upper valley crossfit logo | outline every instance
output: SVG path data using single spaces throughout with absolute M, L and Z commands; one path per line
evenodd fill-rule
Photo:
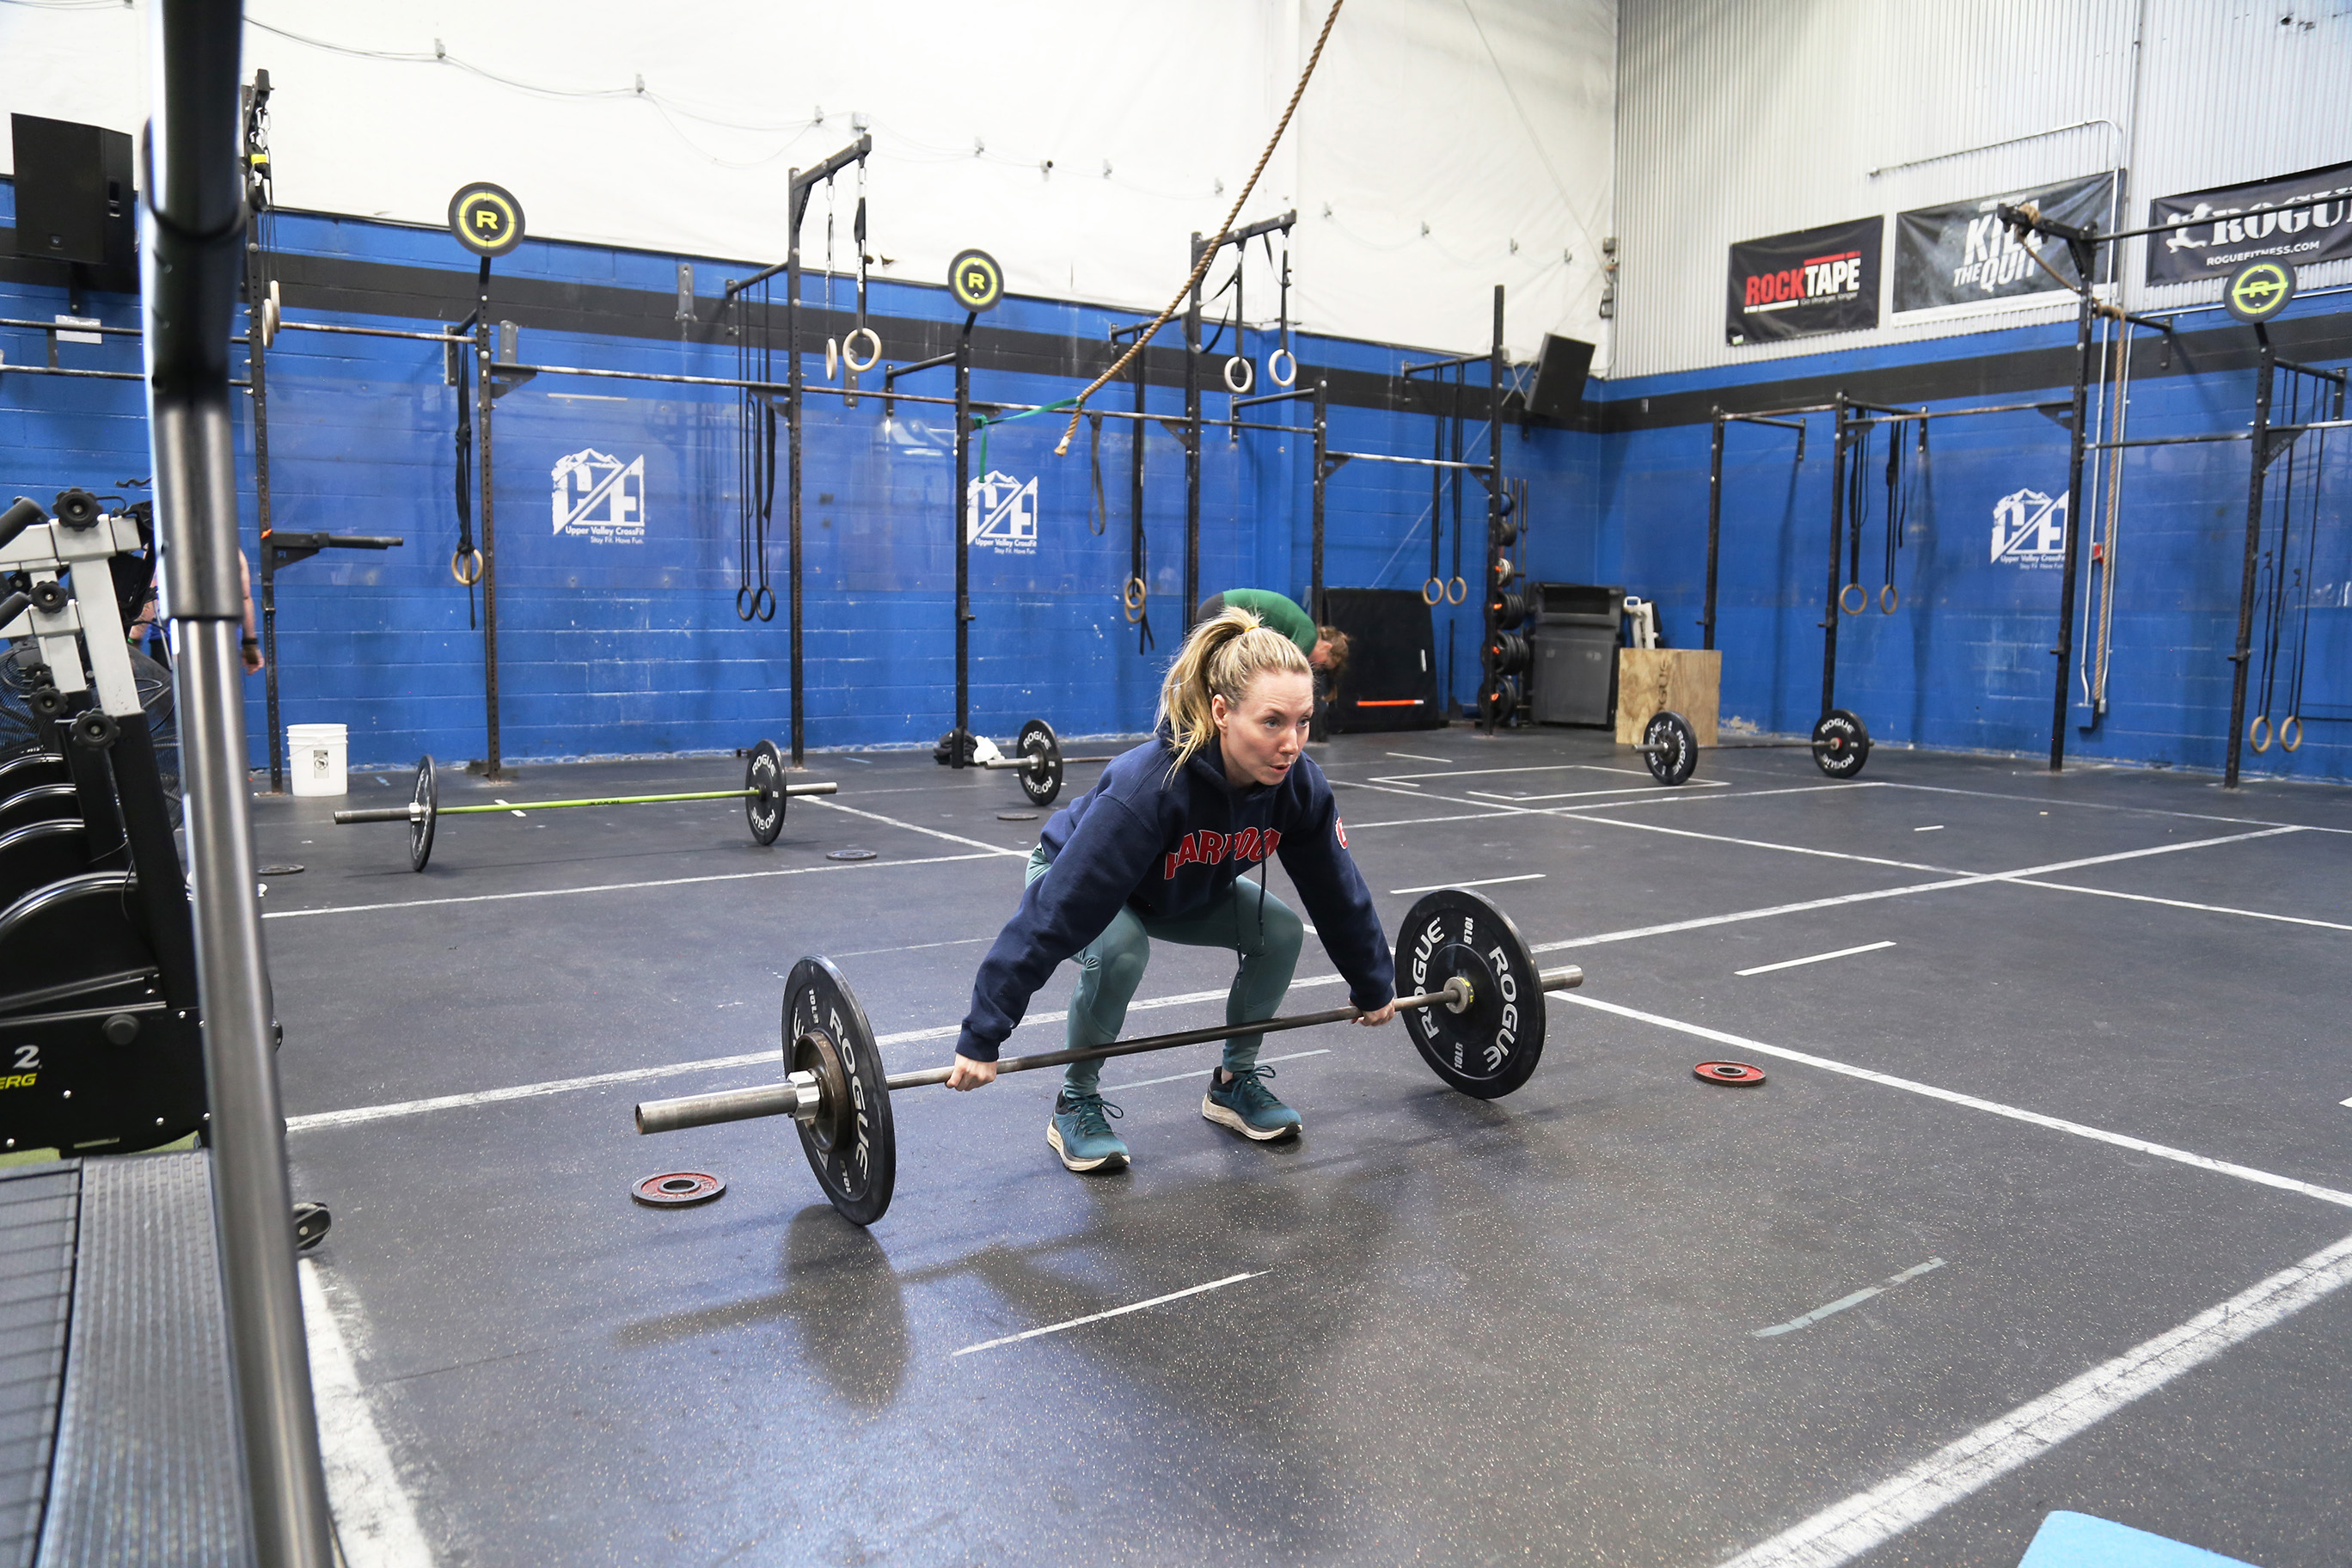
M 551 505 L 554 534 L 581 536 L 595 542 L 644 543 L 645 528 L 645 460 L 642 455 L 627 463 L 590 448 L 564 457 L 553 467 Z
M 2068 501 L 2063 496 L 2055 499 L 2033 489 L 2021 489 L 1999 500 L 1993 510 L 1990 558 L 1994 563 L 2007 563 L 2029 568 L 2061 566 L 2063 559 Z
M 983 478 L 971 480 L 967 505 L 966 521 L 968 543 L 1003 553 L 1028 555 L 1036 552 L 1038 531 L 1038 480 L 1034 477 L 1024 482 L 992 469 Z

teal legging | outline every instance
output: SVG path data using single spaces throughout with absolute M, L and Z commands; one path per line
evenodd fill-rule
M 1204 910 L 1178 919 L 1147 918 L 1124 906 L 1102 932 L 1075 957 L 1081 972 L 1068 1014 L 1066 1039 L 1072 1049 L 1105 1045 L 1118 1039 L 1129 1003 L 1147 969 L 1151 938 L 1185 945 L 1240 950 L 1240 968 L 1228 995 L 1227 1019 L 1229 1026 L 1273 1016 L 1288 987 L 1303 942 L 1304 923 L 1278 898 L 1242 878 Z M 1237 1071 L 1255 1064 L 1262 1034 L 1229 1036 L 1222 1058 L 1227 1071 Z M 1097 1059 L 1068 1064 L 1065 1088 L 1071 1092 L 1097 1092 L 1101 1061 Z M 1029 882 L 1045 874 L 1051 863 L 1041 847 L 1033 851 L 1026 871 Z

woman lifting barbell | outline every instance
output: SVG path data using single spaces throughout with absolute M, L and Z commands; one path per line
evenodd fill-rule
M 1314 700 L 1307 659 L 1292 642 L 1238 608 L 1196 625 L 1164 680 L 1155 736 L 1108 764 L 1097 786 L 1053 816 L 1039 837 L 1021 905 L 981 966 L 947 1084 L 968 1090 L 993 1081 L 1000 1047 L 1057 964 L 1075 956 L 1080 970 L 1066 1024 L 1073 1049 L 1114 1042 L 1149 961 L 1150 939 L 1235 950 L 1240 963 L 1226 1006 L 1231 1026 L 1273 1017 L 1289 983 L 1305 933 L 1298 916 L 1265 888 L 1264 860 L 1278 852 L 1368 1026 L 1394 1016 L 1393 963 L 1368 890 L 1348 851 L 1334 795 L 1320 771 L 1302 752 Z M 1274 1070 L 1256 1062 L 1260 1035 L 1231 1035 L 1201 1102 L 1203 1117 L 1259 1142 L 1295 1135 L 1302 1119 L 1265 1086 Z M 1101 1098 L 1098 1059 L 1070 1064 L 1046 1135 L 1067 1169 L 1082 1172 L 1126 1163 L 1129 1151 L 1109 1124 L 1121 1112 Z M 1243 875 L 1253 862 L 1261 868 L 1255 889 Z

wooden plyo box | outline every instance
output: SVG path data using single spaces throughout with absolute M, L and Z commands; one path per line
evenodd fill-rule
M 1670 710 L 1680 713 L 1690 722 L 1700 747 L 1714 747 L 1717 742 L 1721 650 L 1620 648 L 1615 736 L 1619 744 L 1638 744 L 1644 726 L 1656 712 Z

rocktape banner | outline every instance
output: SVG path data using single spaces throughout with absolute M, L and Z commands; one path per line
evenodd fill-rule
M 1734 244 L 1730 247 L 1727 340 L 1731 346 L 1874 328 L 1878 325 L 1884 217 L 1876 216 Z
M 2156 199 L 2150 205 L 2148 226 L 2179 225 L 2174 233 L 2148 237 L 2145 281 L 2152 285 L 2223 277 L 2250 260 L 2273 259 L 2296 268 L 2352 256 L 2352 162 L 2271 179 Z M 2295 211 L 2277 211 L 2281 205 L 2318 197 L 2337 198 Z
M 1896 214 L 1893 310 L 1902 313 L 2068 291 L 2079 283 L 2070 249 L 2063 242 L 2035 234 L 2021 243 L 1998 221 L 1998 206 L 2035 204 L 2045 217 L 2073 226 L 2115 227 L 2114 187 L 2119 174 L 2110 173 L 2055 184 L 1952 204 L 1904 211 Z M 2100 247 L 2097 281 L 2107 281 L 2111 247 Z

